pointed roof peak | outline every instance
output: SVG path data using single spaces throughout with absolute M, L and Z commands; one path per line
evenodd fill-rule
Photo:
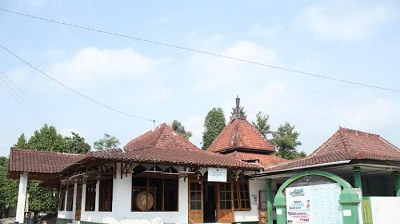
M 222 131 L 212 143 L 207 150 L 214 152 L 223 152 L 223 151 L 236 149 L 241 150 L 249 150 L 270 152 L 271 153 L 275 151 L 275 147 L 256 130 L 250 122 L 245 119 L 236 119 L 229 123 L 228 123 Z
M 123 148 L 127 151 L 138 150 L 150 148 L 157 148 L 162 149 L 167 148 L 173 146 L 178 146 L 178 148 L 185 149 L 198 150 L 196 149 L 200 149 L 192 143 L 190 141 L 174 131 L 170 126 L 164 123 L 141 135 L 127 143 Z
M 236 101 L 236 107 L 232 108 L 234 110 L 231 113 L 230 122 L 231 122 L 236 119 L 241 119 L 246 120 L 247 117 L 246 116 L 244 110 L 243 112 L 243 107 L 240 107 L 240 99 L 238 95 L 237 94 Z

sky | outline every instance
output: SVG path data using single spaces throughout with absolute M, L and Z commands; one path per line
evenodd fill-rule
M 132 139 L 154 128 L 153 119 L 156 126 L 178 120 L 194 135 L 189 140 L 201 148 L 204 119 L 213 107 L 222 107 L 227 122 L 238 95 L 250 122 L 254 120 L 257 112 L 267 114 L 273 131 L 286 122 L 295 126 L 302 144 L 298 149 L 310 153 L 316 149 L 337 130 L 339 126 L 377 134 L 399 147 L 400 143 L 400 7 L 399 1 L 263 1 L 259 0 L 239 1 L 79 1 L 14 0 L 0 2 L 0 156 L 8 156 L 10 149 L 22 133 L 29 137 L 46 123 L 55 126 L 58 132 L 65 136 L 71 136 L 71 131 L 78 133 L 91 145 L 106 133 L 117 137 L 123 146 Z M 73 27 L 33 18 L 39 17 L 75 26 Z

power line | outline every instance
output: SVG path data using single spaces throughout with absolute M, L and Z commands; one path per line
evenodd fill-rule
M 15 95 L 15 96 L 18 101 L 19 98 L 19 102 L 26 105 L 32 112 L 36 114 L 41 118 L 40 120 L 44 122 L 42 123 L 51 123 L 50 119 L 37 107 L 35 105 L 22 91 L 20 91 L 14 83 L 0 70 L 0 75 L 1 73 L 3 77 L 0 76 L 0 78 L 8 87 L 11 92 L 8 93 L 12 94 Z M 3 88 L 5 88 L 4 85 Z
M 85 99 L 90 101 L 98 105 L 113 111 L 131 117 L 138 119 L 154 122 L 155 122 L 155 120 L 142 117 L 131 114 L 107 105 L 87 96 L 68 86 L 54 78 L 48 75 L 44 72 L 38 68 L 22 58 L 7 48 L 0 44 L 0 47 L 18 59 L 38 72 L 53 81 L 70 91 Z
M 34 115 L 37 120 L 44 124 L 46 123 L 44 119 L 22 98 L 21 97 L 10 85 L 2 76 L 0 76 L 0 80 L 4 82 L 0 82 L 0 86 L 5 90 L 19 103 L 27 110 L 33 115 Z M 0 73 L 4 75 L 1 71 L 0 72 Z
M 320 74 L 302 71 L 298 70 L 275 65 L 258 62 L 240 58 L 233 57 L 221 54 L 206 51 L 197 49 L 180 46 L 143 38 L 116 33 L 112 32 L 89 27 L 68 23 L 42 17 L 35 16 L 27 14 L 0 8 L 0 11 L 31 18 L 39 20 L 57 24 L 71 27 L 100 33 L 119 37 L 126 38 L 149 43 L 177 49 L 187 51 L 208 55 L 222 58 L 241 62 L 256 65 L 285 71 L 306 76 L 323 79 L 355 85 L 372 88 L 399 93 L 400 93 L 400 89 L 395 89 L 373 85 L 342 79 Z

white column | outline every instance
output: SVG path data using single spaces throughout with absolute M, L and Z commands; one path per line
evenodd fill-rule
M 24 216 L 25 204 L 27 188 L 28 174 L 29 173 L 25 172 L 20 174 L 20 179 L 18 195 L 17 207 L 16 216 L 16 223 L 23 223 L 24 221 Z
M 100 191 L 99 193 L 100 187 L 99 181 L 97 181 L 96 184 L 96 192 L 95 207 L 95 211 L 98 212 L 99 210 L 99 199 Z
M 76 209 L 77 193 L 77 183 L 74 183 L 73 187 L 74 186 L 73 201 L 73 210 L 72 208 L 73 214 L 73 220 L 75 220 Z
M 82 193 L 81 208 L 81 212 L 82 212 L 81 214 L 84 212 L 82 211 L 86 211 L 86 191 L 87 185 L 88 184 L 84 183 L 82 185 Z

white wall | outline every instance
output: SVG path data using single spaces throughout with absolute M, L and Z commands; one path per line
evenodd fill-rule
M 121 180 L 120 168 L 120 164 L 117 164 L 117 177 L 113 182 L 114 189 L 113 192 L 113 201 L 112 212 L 98 212 L 98 207 L 97 205 L 95 211 L 85 211 L 85 203 L 86 185 L 83 185 L 81 221 L 85 221 L 101 223 L 114 223 L 119 224 L 126 223 L 188 223 L 188 182 L 181 178 L 179 180 L 179 208 L 177 212 L 131 212 L 131 197 L 132 175 L 128 173 L 128 176 L 123 175 Z M 96 198 L 96 204 L 98 204 L 99 197 L 97 193 Z
M 374 224 L 380 224 L 399 223 L 400 221 L 400 214 L 399 210 L 400 206 L 400 197 L 370 197 L 371 207 L 372 216 Z

